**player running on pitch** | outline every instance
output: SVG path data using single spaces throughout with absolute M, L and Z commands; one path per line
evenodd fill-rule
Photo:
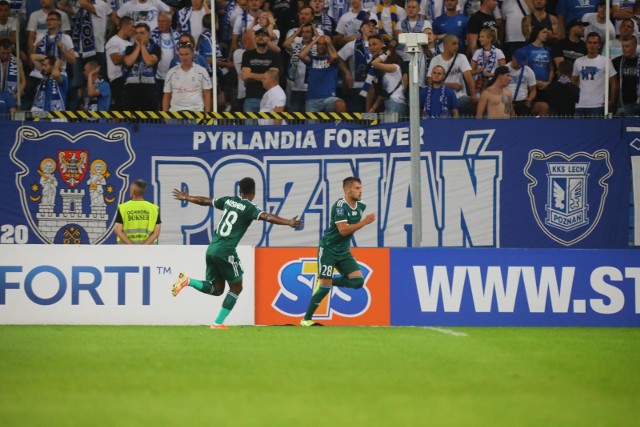
M 367 206 L 361 201 L 362 189 L 361 180 L 356 177 L 349 177 L 343 180 L 344 197 L 340 199 L 332 206 L 329 227 L 320 241 L 318 251 L 318 284 L 314 290 L 306 312 L 300 323 L 301 326 L 323 326 L 312 320 L 313 315 L 321 302 L 330 291 L 332 286 L 344 287 L 358 289 L 364 285 L 364 279 L 358 263 L 350 252 L 350 239 L 354 232 L 375 221 L 375 214 L 371 213 L 362 220 L 362 215 Z M 333 275 L 336 268 L 341 274 L 340 278 L 333 279 Z
M 251 202 L 255 196 L 255 181 L 251 178 L 243 178 L 239 183 L 240 197 L 228 196 L 213 199 L 201 196 L 191 196 L 185 191 L 172 190 L 175 199 L 189 202 L 204 206 L 211 206 L 224 211 L 223 215 L 218 224 L 206 252 L 206 280 L 198 280 L 191 278 L 185 273 L 181 273 L 172 288 L 172 296 L 177 296 L 180 291 L 188 286 L 192 287 L 203 293 L 218 296 L 223 293 L 226 281 L 229 285 L 229 290 L 226 295 L 219 313 L 211 328 L 218 329 L 227 329 L 224 322 L 234 306 L 242 290 L 243 270 L 236 250 L 237 246 L 253 220 L 260 220 L 279 225 L 285 225 L 295 228 L 303 227 L 303 222 L 295 217 L 291 219 L 285 219 L 273 214 L 263 211 Z

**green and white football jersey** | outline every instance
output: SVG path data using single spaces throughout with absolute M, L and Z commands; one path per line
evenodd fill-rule
M 345 221 L 349 224 L 359 223 L 366 208 L 366 204 L 360 201 L 356 202 L 355 208 L 352 208 L 344 198 L 340 198 L 331 208 L 330 221 L 330 225 L 320 242 L 319 246 L 335 253 L 349 252 L 351 235 L 347 236 L 342 236 L 339 232 L 336 223 Z
M 222 218 L 219 221 L 212 239 L 212 244 L 229 249 L 235 249 L 251 224 L 253 220 L 257 220 L 259 216 L 263 211 L 250 201 L 239 197 L 231 197 L 228 196 L 215 199 L 213 203 L 216 208 L 224 211 Z

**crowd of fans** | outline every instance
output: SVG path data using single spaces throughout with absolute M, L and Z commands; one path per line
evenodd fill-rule
M 408 113 L 408 69 L 411 58 L 399 40 L 400 33 L 425 33 L 428 41 L 417 58 L 421 110 L 424 117 L 600 116 L 607 110 L 618 115 L 638 115 L 640 94 L 640 62 L 637 55 L 640 1 L 613 0 L 607 17 L 605 0 L 333 0 L 59 0 L 0 0 L 0 115 L 20 109 L 35 111 L 213 111 L 215 103 L 217 111 L 364 112 Z

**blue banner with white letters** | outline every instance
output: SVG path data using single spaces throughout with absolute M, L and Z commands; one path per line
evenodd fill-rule
M 640 258 L 635 250 L 509 249 L 504 250 L 439 248 L 401 249 L 391 249 L 391 325 L 402 326 L 640 326 Z
M 241 243 L 259 246 L 315 246 L 328 225 L 331 205 L 343 195 L 342 179 L 353 174 L 361 178 L 366 211 L 376 213 L 375 223 L 356 232 L 352 245 L 363 247 L 406 247 L 412 245 L 409 124 L 403 123 L 364 127 L 337 123 L 293 126 L 200 126 L 194 125 L 38 123 L 23 125 L 4 122 L 1 126 L 0 191 L 4 198 L 0 210 L 0 243 L 115 243 L 113 227 L 117 205 L 129 199 L 129 185 L 140 177 L 149 183 L 145 198 L 159 205 L 162 221 L 161 244 L 207 244 L 222 212 L 172 199 L 173 188 L 213 198 L 237 193 L 237 181 L 248 175 L 258 183 L 254 202 L 261 208 L 287 218 L 299 215 L 305 222 L 305 228 L 294 232 L 262 222 L 252 225 Z M 630 150 L 626 140 L 629 123 L 618 120 L 430 120 L 421 122 L 422 247 L 625 248 L 629 240 Z

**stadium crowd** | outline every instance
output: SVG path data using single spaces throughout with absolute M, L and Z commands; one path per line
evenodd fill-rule
M 215 101 L 217 111 L 380 112 L 408 114 L 408 72 L 410 56 L 399 42 L 400 33 L 426 33 L 429 41 L 417 58 L 422 117 L 603 116 L 606 100 L 609 112 L 621 115 L 638 115 L 640 94 L 640 61 L 638 57 L 640 1 L 611 0 L 611 15 L 606 17 L 605 0 L 307 0 L 17 0 L 0 0 L 0 114 L 21 110 L 42 111 L 213 111 Z M 611 41 L 605 51 L 605 37 Z

